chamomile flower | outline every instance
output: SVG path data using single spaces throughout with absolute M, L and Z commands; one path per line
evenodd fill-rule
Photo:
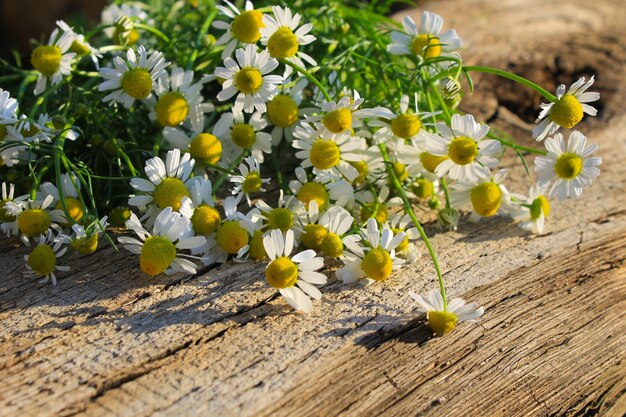
M 496 215 L 500 209 L 508 208 L 510 201 L 510 195 L 505 187 L 502 183 L 507 174 L 507 170 L 501 170 L 494 175 L 477 181 L 479 182 L 457 182 L 451 185 L 450 199 L 452 207 L 457 208 L 462 208 L 471 202 L 472 208 L 472 213 L 470 217 L 470 221 L 475 222 L 479 221 L 482 217 L 490 217 Z
M 311 201 L 315 200 L 320 210 L 325 211 L 331 203 L 344 207 L 351 205 L 354 201 L 354 190 L 350 184 L 341 178 L 334 178 L 326 173 L 322 173 L 316 176 L 314 181 L 309 181 L 305 170 L 299 166 L 295 170 L 296 179 L 289 182 L 289 188 L 303 204 L 306 208 Z
M 439 156 L 431 154 L 428 150 L 427 144 L 439 140 L 434 134 L 421 130 L 418 134 L 407 143 L 398 143 L 395 149 L 398 162 L 402 163 L 408 166 L 414 167 L 413 169 L 432 180 L 435 180 L 437 177 L 434 173 L 440 163 L 448 159 L 448 156 Z
M 221 221 L 221 216 L 219 212 L 215 207 L 215 203 L 213 199 L 213 189 L 211 181 L 203 177 L 195 177 L 190 182 L 190 197 L 184 197 L 181 204 L 180 213 L 184 216 L 189 219 L 195 235 L 209 235 L 215 233 Z
M 59 35 L 59 30 L 55 29 L 52 33 L 47 45 L 41 45 L 35 48 L 31 55 L 31 64 L 39 73 L 34 91 L 34 95 L 40 95 L 45 91 L 49 81 L 51 86 L 59 83 L 64 76 L 70 75 L 71 71 L 71 63 L 76 54 L 69 51 L 73 41 L 73 36 L 68 33 L 63 33 Z
M 133 45 L 137 43 L 140 38 L 140 34 L 137 30 L 133 28 L 133 21 L 144 22 L 150 24 L 151 22 L 147 13 L 137 4 L 112 4 L 105 8 L 102 13 L 101 18 L 103 24 L 112 26 L 105 29 L 104 33 L 118 45 Z
M 16 198 L 14 196 L 15 187 L 14 184 L 8 184 L 5 182 L 2 183 L 2 191 L 0 203 L 0 227 L 7 237 L 18 234 L 18 225 L 16 216 L 8 212 L 6 206 L 8 202 L 20 203 L 20 202 L 28 199 L 28 195 L 21 196 Z
M 18 121 L 17 116 L 18 103 L 16 99 L 11 97 L 10 93 L 0 88 L 0 140 L 3 140 L 6 133 L 6 129 L 5 125 L 12 124 Z
M 143 272 L 151 276 L 156 276 L 162 273 L 169 275 L 179 272 L 190 274 L 196 274 L 196 265 L 187 258 L 196 258 L 190 255 L 180 254 L 180 250 L 192 250 L 205 244 L 206 240 L 205 236 L 193 236 L 189 219 L 176 212 L 172 211 L 171 207 L 167 207 L 157 216 L 151 233 L 144 228 L 134 212 L 126 223 L 126 227 L 134 232 L 141 239 L 123 236 L 117 239 L 126 249 L 132 253 L 140 255 L 140 267 Z
M 537 184 L 530 188 L 528 196 L 521 196 L 515 195 L 516 199 L 512 208 L 512 217 L 517 221 L 520 228 L 535 234 L 544 234 L 545 226 L 545 219 L 549 216 L 551 209 L 551 204 L 547 196 L 549 183 L 539 186 Z
M 166 75 L 165 68 L 170 64 L 161 52 L 153 51 L 149 56 L 145 48 L 142 44 L 138 48 L 136 53 L 132 48 L 127 51 L 126 61 L 120 57 L 113 57 L 114 68 L 105 67 L 100 70 L 100 74 L 106 80 L 97 87 L 99 91 L 114 90 L 102 99 L 103 102 L 118 102 L 122 104 L 127 108 L 130 108 L 136 99 L 141 100 L 148 99 L 152 94 L 156 87 L 156 81 Z
M 312 23 L 307 23 L 296 29 L 300 23 L 302 17 L 297 13 L 294 14 L 289 8 L 282 8 L 275 5 L 272 9 L 274 16 L 264 15 L 263 18 L 264 27 L 260 28 L 261 38 L 261 43 L 267 46 L 270 56 L 274 58 L 281 58 L 291 62 L 301 67 L 305 67 L 303 60 L 313 66 L 317 65 L 316 61 L 310 56 L 299 49 L 302 46 L 307 45 L 315 41 L 316 37 L 308 33 L 313 29 Z M 285 76 L 289 76 L 293 69 L 287 66 Z
M 474 182 L 489 175 L 489 169 L 497 166 L 498 160 L 495 156 L 500 152 L 500 141 L 484 139 L 489 131 L 489 126 L 478 124 L 472 115 L 461 116 L 456 114 L 452 116 L 451 128 L 442 123 L 438 123 L 437 128 L 441 136 L 432 136 L 432 140 L 426 142 L 427 151 L 432 155 L 448 158 L 438 163 L 435 169 L 435 174 L 440 177 L 448 174 L 451 179 L 470 182 Z
M 342 259 L 344 256 L 344 248 L 346 245 L 345 241 L 348 240 L 355 243 L 354 235 L 347 235 L 354 221 L 353 217 L 347 210 L 342 207 L 336 206 L 332 206 L 320 216 L 319 224 L 325 232 L 321 237 L 318 231 L 319 247 L 317 250 L 321 251 L 324 255 L 334 258 Z
M 44 283 L 51 281 L 53 286 L 57 286 L 57 279 L 54 272 L 59 271 L 66 272 L 70 270 L 70 266 L 62 266 L 57 264 L 57 259 L 64 255 L 67 250 L 63 245 L 67 237 L 60 234 L 56 238 L 50 230 L 45 235 L 41 235 L 36 246 L 29 255 L 24 255 L 27 270 L 22 274 L 28 278 L 41 278 L 39 282 Z
M 260 31 L 265 25 L 263 22 L 263 14 L 259 11 L 254 9 L 253 3 L 248 0 L 245 4 L 245 10 L 241 11 L 233 4 L 227 0 L 223 0 L 226 5 L 217 5 L 216 8 L 223 14 L 233 21 L 229 22 L 218 20 L 213 22 L 212 26 L 218 29 L 227 31 L 214 43 L 217 46 L 225 45 L 221 55 L 222 60 L 230 57 L 239 43 L 246 44 L 255 44 L 261 37 Z
M 387 222 L 389 214 L 389 209 L 398 204 L 398 199 L 389 199 L 390 191 L 387 185 L 383 185 L 376 194 L 371 190 L 367 190 L 356 193 L 355 196 L 356 200 L 361 207 L 360 214 L 360 218 L 363 223 L 370 218 L 374 218 L 378 223 L 383 224 Z
M 563 83 L 557 88 L 556 95 L 557 98 L 555 102 L 547 103 L 542 103 L 540 106 L 542 110 L 536 121 L 544 120 L 532 130 L 532 135 L 537 141 L 541 141 L 545 138 L 554 134 L 561 127 L 570 129 L 574 127 L 582 120 L 584 113 L 594 116 L 597 114 L 597 109 L 587 103 L 595 102 L 600 99 L 600 94 L 596 92 L 587 92 L 594 82 L 594 75 L 587 82 L 583 76 L 577 81 L 566 91 L 566 87 Z
M 428 324 L 436 335 L 442 336 L 448 333 L 454 329 L 458 323 L 463 321 L 474 322 L 484 313 L 484 308 L 475 303 L 466 304 L 466 302 L 460 298 L 455 298 L 448 303 L 446 309 L 441 293 L 436 289 L 432 289 L 426 298 L 411 291 L 409 293 L 410 297 L 417 301 L 423 309 L 427 312 Z
M 408 141 L 416 137 L 422 130 L 422 125 L 429 125 L 422 120 L 438 114 L 437 112 L 427 112 L 419 113 L 417 95 L 416 93 L 414 98 L 415 106 L 413 111 L 409 111 L 409 95 L 402 95 L 400 102 L 400 112 L 396 113 L 387 108 L 381 107 L 374 108 L 371 112 L 380 118 L 369 122 L 369 126 L 379 126 L 380 128 L 375 135 L 377 142 L 384 141 L 394 138 L 401 140 Z
M 587 139 L 583 134 L 574 130 L 570 135 L 566 144 L 563 137 L 559 132 L 553 137 L 546 140 L 545 144 L 549 154 L 545 156 L 537 156 L 534 161 L 538 185 L 543 186 L 549 184 L 549 195 L 560 200 L 572 197 L 579 197 L 582 193 L 583 189 L 590 186 L 593 179 L 597 177 L 600 172 L 598 167 L 603 160 L 599 157 L 594 157 L 590 155 L 598 149 L 598 144 L 587 145 Z
M 320 136 L 318 131 L 314 129 L 308 124 L 304 123 L 297 127 L 293 134 L 296 138 L 292 144 L 294 148 L 298 150 L 295 155 L 297 158 L 302 159 L 301 166 L 304 168 L 313 167 L 315 174 L 327 171 L 339 177 L 342 176 L 351 182 L 359 176 L 359 171 L 349 162 L 358 162 L 363 159 L 359 153 L 365 146 L 363 141 L 358 137 L 353 137 L 348 134 L 333 135 L 327 133 Z
M 208 133 L 192 133 L 190 137 L 180 129 L 167 127 L 163 129 L 163 136 L 172 146 L 190 154 L 192 159 L 196 161 L 197 166 L 215 165 L 219 163 L 222 157 L 223 149 L 222 143 L 214 134 Z
M 149 180 L 141 178 L 132 178 L 130 184 L 132 188 L 144 194 L 131 196 L 130 195 L 128 203 L 131 206 L 137 206 L 141 207 L 150 205 L 154 208 L 153 213 L 171 206 L 173 211 L 178 211 L 181 206 L 183 197 L 190 197 L 190 192 L 187 183 L 193 170 L 195 161 L 190 158 L 190 154 L 186 153 L 181 157 L 179 148 L 167 152 L 165 163 L 160 157 L 155 157 L 147 160 L 144 170 Z
M 368 182 L 376 182 L 386 175 L 386 167 L 379 148 L 375 145 L 370 147 L 365 147 L 355 152 L 358 157 L 358 160 L 348 162 L 358 171 L 358 176 L 351 183 L 356 186 Z
M 81 220 L 84 214 L 84 209 L 83 205 L 79 199 L 80 186 L 80 182 L 75 174 L 63 174 L 61 177 L 61 185 L 63 193 L 63 200 L 70 216 L 75 223 Z M 63 211 L 63 205 L 61 202 L 61 195 L 57 186 L 50 182 L 45 182 L 40 185 L 41 192 L 45 195 L 49 195 L 53 197 L 53 204 L 56 204 L 56 209 Z M 67 219 L 63 222 L 67 224 Z
M 43 200 L 33 200 L 26 198 L 17 198 L 12 201 L 7 201 L 4 206 L 6 215 L 15 217 L 22 242 L 28 246 L 29 244 L 29 238 L 35 238 L 47 234 L 50 229 L 54 229 L 60 233 L 62 230 L 58 223 L 64 223 L 66 220 L 63 211 L 51 209 L 54 199 L 51 195 L 47 195 Z
M 364 109 L 358 110 L 359 106 L 363 103 L 364 99 L 359 97 L 358 92 L 355 91 L 355 97 L 344 96 L 337 102 L 332 101 L 328 102 L 324 102 L 321 106 L 321 114 L 314 116 L 307 117 L 303 122 L 310 123 L 321 123 L 318 134 L 319 136 L 323 136 L 328 132 L 335 135 L 343 133 L 350 129 L 357 128 L 362 125 L 362 119 L 371 115 L 372 113 L 371 109 Z
M 20 116 L 18 122 L 7 127 L 7 134 L 12 141 L 19 141 L 37 144 L 43 142 L 48 143 L 52 142 L 52 138 L 58 135 L 60 133 L 51 127 L 52 123 L 48 114 L 43 113 L 38 116 L 37 120 L 31 119 L 24 115 Z M 78 137 L 77 133 L 70 129 L 66 134 L 66 139 L 74 140 Z
M 101 219 L 93 222 L 85 227 L 85 226 L 78 224 L 72 225 L 73 234 L 68 238 L 70 247 L 72 248 L 82 255 L 89 255 L 93 253 L 97 250 L 99 237 L 101 233 L 105 230 L 108 225 L 107 216 L 105 216 Z
M 208 253 L 212 262 L 223 263 L 227 260 L 229 255 L 241 256 L 250 248 L 249 244 L 258 227 L 255 221 L 237 210 L 240 199 L 229 195 L 223 202 L 223 206 L 225 217 L 219 225 L 215 235 L 207 239 Z
M 96 68 L 99 69 L 99 61 L 102 57 L 102 54 L 87 41 L 84 35 L 76 33 L 66 22 L 59 20 L 56 23 L 60 30 L 72 36 L 72 42 L 69 51 L 75 53 L 78 57 L 89 56 L 92 60 Z
M 311 107 L 305 108 L 300 108 L 302 101 L 303 90 L 308 84 L 308 79 L 302 78 L 293 85 L 288 87 L 288 83 L 286 79 L 279 93 L 271 100 L 267 103 L 267 117 L 274 126 L 271 133 L 273 146 L 277 146 L 284 137 L 287 142 L 293 141 L 293 134 L 296 127 L 301 118 L 306 114 L 310 114 L 317 109 Z
M 231 191 L 231 193 L 239 198 L 244 195 L 245 195 L 249 206 L 253 205 L 249 196 L 254 193 L 267 191 L 263 187 L 264 184 L 268 184 L 271 180 L 268 178 L 261 178 L 260 167 L 259 161 L 252 156 L 245 158 L 243 163 L 239 164 L 239 171 L 240 175 L 229 175 L 229 181 L 235 185 Z
M 283 76 L 269 74 L 278 67 L 278 61 L 270 56 L 267 50 L 258 53 L 255 45 L 249 44 L 245 49 L 237 49 L 235 53 L 236 61 L 229 57 L 224 60 L 225 67 L 217 67 L 214 74 L 223 80 L 222 89 L 217 96 L 218 101 L 226 101 L 237 94 L 233 108 L 233 112 L 238 113 L 242 112 L 251 113 L 255 110 L 262 113 L 266 112 L 267 108 L 266 103 L 273 98 L 277 91 L 277 85 L 283 82 Z
M 398 213 L 393 213 L 390 218 L 388 226 L 394 234 L 405 233 L 405 238 L 395 249 L 396 255 L 407 260 L 410 264 L 416 262 L 420 254 L 415 243 L 420 237 L 420 235 L 416 227 L 414 227 L 410 216 L 407 214 L 403 216 Z
M 242 150 L 248 149 L 256 160 L 260 162 L 264 162 L 264 153 L 270 154 L 272 150 L 271 138 L 270 134 L 262 131 L 267 125 L 267 121 L 263 118 L 261 113 L 256 112 L 249 116 L 247 123 L 245 114 L 233 110 L 222 115 L 216 124 L 213 130 L 214 134 L 221 139 L 225 149 L 225 157 L 233 160 L 241 154 Z
M 300 218 L 306 214 L 304 205 L 294 196 L 290 196 L 285 199 L 283 191 L 281 189 L 276 207 L 274 209 L 262 200 L 256 201 L 256 206 L 259 210 L 258 216 L 263 220 L 263 228 L 272 229 L 279 229 L 284 232 L 293 228 L 298 234 L 296 237 L 299 237 L 299 233 Z
M 315 251 L 307 250 L 300 252 L 294 256 L 290 256 L 294 246 L 294 235 L 292 229 L 284 233 L 275 229 L 263 238 L 264 247 L 270 261 L 266 268 L 265 273 L 266 282 L 272 287 L 277 289 L 291 307 L 306 313 L 312 312 L 313 305 L 309 297 L 320 301 L 322 294 L 314 285 L 323 285 L 328 281 L 325 275 L 316 271 L 323 267 L 325 261 L 320 257 L 316 257 Z
M 451 29 L 441 34 L 443 23 L 443 18 L 435 13 L 424 11 L 421 17 L 421 24 L 419 28 L 413 19 L 409 16 L 404 17 L 402 23 L 405 33 L 399 32 L 392 32 L 391 37 L 392 43 L 387 46 L 387 51 L 392 54 L 397 55 L 412 55 L 420 57 L 424 59 L 433 58 L 448 54 L 458 49 L 462 46 L 462 41 L 458 36 L 455 30 Z
M 344 239 L 343 242 L 346 246 L 347 250 L 343 261 L 345 265 L 336 271 L 337 276 L 345 283 L 360 281 L 363 285 L 368 285 L 374 282 L 387 280 L 395 270 L 399 269 L 405 261 L 395 256 L 395 248 L 401 244 L 405 238 L 405 233 L 401 232 L 396 235 L 388 228 L 384 228 L 381 232 L 375 219 L 370 218 L 367 223 L 367 230 L 360 233 L 368 246 L 362 246 L 357 242 L 361 239 Z

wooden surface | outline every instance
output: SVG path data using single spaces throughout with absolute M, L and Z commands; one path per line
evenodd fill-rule
M 68 260 L 73 270 L 61 278 L 56 289 L 21 277 L 24 249 L 11 242 L 0 242 L 0 416 L 143 415 L 268 416 L 410 416 L 623 415 L 626 411 L 626 199 L 625 194 L 626 116 L 623 109 L 626 98 L 626 13 L 620 1 L 473 1 L 428 3 L 427 8 L 443 15 L 466 41 L 466 61 L 513 69 L 547 86 L 575 80 L 579 75 L 595 73 L 602 96 L 599 116 L 581 125 L 591 141 L 601 144 L 602 175 L 580 200 L 555 204 L 546 236 L 530 236 L 503 218 L 463 225 L 459 232 L 438 233 L 432 226 L 428 231 L 439 254 L 451 295 L 482 303 L 487 310 L 479 325 L 463 323 L 445 338 L 433 338 L 406 291 L 425 292 L 434 286 L 435 275 L 427 256 L 383 284 L 362 288 L 341 285 L 329 269 L 329 284 L 323 288 L 324 298 L 310 315 L 295 314 L 263 282 L 262 265 L 232 263 L 191 277 L 148 278 L 138 273 L 138 258 L 103 247 L 96 256 Z M 465 101 L 465 109 L 527 141 L 540 99 L 517 86 L 481 75 L 476 93 Z M 511 189 L 521 191 L 527 178 L 513 157 L 503 162 L 511 168 Z

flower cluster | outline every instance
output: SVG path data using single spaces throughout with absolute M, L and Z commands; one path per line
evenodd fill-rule
M 408 16 L 399 27 L 371 30 L 377 42 L 369 43 L 378 56 L 332 54 L 340 40 L 327 48 L 320 39 L 331 39 L 316 11 L 304 8 L 303 15 L 283 6 L 257 7 L 247 0 L 243 10 L 224 0 L 217 18 L 194 2 L 180 2 L 170 13 L 182 12 L 180 24 L 161 31 L 152 24 L 164 16 L 137 3 L 110 6 L 103 14 L 103 23 L 88 35 L 76 32 L 67 23 L 59 21 L 47 44 L 35 47 L 30 60 L 36 77 L 33 99 L 0 89 L 0 172 L 3 179 L 0 218 L 2 232 L 34 247 L 26 259 L 27 274 L 57 283 L 55 272 L 68 270 L 56 263 L 68 248 L 82 256 L 93 253 L 111 221 L 120 244 L 139 258 L 139 268 L 148 275 L 190 273 L 232 260 L 264 263 L 266 284 L 278 291 L 292 308 L 309 313 L 323 296 L 319 287 L 334 277 L 346 284 L 380 285 L 406 264 L 425 261 L 419 250 L 425 243 L 437 270 L 438 288 L 425 297 L 410 294 L 428 313 L 428 320 L 435 333 L 443 336 L 460 321 L 478 319 L 484 309 L 457 298 L 447 302 L 444 280 L 414 207 L 436 212 L 441 226 L 455 230 L 464 211 L 472 222 L 498 215 L 509 216 L 529 232 L 543 234 L 553 201 L 578 197 L 599 173 L 600 158 L 581 132 L 573 130 L 566 141 L 559 128 L 572 129 L 587 115 L 597 115 L 591 104 L 600 94 L 588 91 L 595 80 L 582 78 L 569 87 L 559 86 L 556 96 L 527 81 L 550 102 L 542 105 L 537 127 L 529 135 L 544 143 L 545 149 L 527 148 L 503 139 L 473 116 L 456 111 L 463 92 L 461 76 L 470 77 L 458 52 L 463 43 L 455 30 L 443 31 L 443 18 L 424 11 L 419 26 Z M 526 193 L 510 192 L 506 185 L 506 170 L 498 167 L 507 147 L 523 158 L 534 153 L 536 180 Z M 381 90 L 372 89 L 349 72 L 376 71 Z M 334 272 L 320 273 L 332 258 L 341 265 Z M 475 66 L 471 69 L 505 75 L 503 71 Z M 29 181 L 16 181 L 23 173 L 35 173 Z M 196 16 L 203 25 L 185 23 L 189 16 Z M 362 66 L 344 70 L 341 63 Z M 16 196 L 16 186 L 28 194 Z

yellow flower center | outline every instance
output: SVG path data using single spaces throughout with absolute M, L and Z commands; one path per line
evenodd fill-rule
M 430 198 L 433 194 L 434 190 L 434 186 L 432 182 L 425 178 L 418 178 L 411 186 L 411 190 L 418 198 L 422 199 L 426 199 Z
M 429 172 L 434 173 L 437 166 L 448 158 L 447 156 L 439 156 L 426 152 L 422 152 L 420 155 L 420 160 L 424 168 Z
M 544 217 L 548 217 L 551 210 L 550 204 L 548 200 L 545 196 L 541 195 L 534 200 L 531 205 L 530 210 L 531 215 L 531 219 L 534 220 L 538 219 L 543 212 Z
M 268 117 L 273 124 L 279 127 L 285 128 L 294 125 L 299 119 L 299 108 L 295 101 L 289 95 L 276 95 L 268 104 Z
M 283 256 L 284 257 L 279 257 L 272 261 L 267 267 L 265 272 L 266 280 L 271 287 L 280 289 L 294 286 L 296 284 L 298 277 L 298 266 L 288 258 Z
M 302 236 L 302 242 L 304 246 L 308 249 L 319 250 L 321 245 L 324 238 L 328 232 L 324 226 L 317 224 L 308 224 L 304 226 L 304 232 Z
M 394 134 L 399 137 L 404 139 L 408 139 L 416 135 L 421 127 L 421 121 L 416 115 L 412 114 L 403 114 L 398 116 L 392 121 L 391 125 L 391 129 Z
M 244 179 L 244 181 L 242 184 L 242 191 L 247 194 L 251 194 L 252 193 L 257 192 L 261 189 L 262 183 L 259 171 L 250 172 Z
M 245 94 L 253 94 L 257 92 L 261 87 L 263 83 L 263 79 L 261 73 L 257 68 L 251 67 L 245 67 L 237 72 L 235 76 L 235 83 L 238 89 Z
M 39 245 L 29 254 L 27 262 L 31 269 L 42 276 L 46 276 L 54 271 L 56 264 L 56 258 L 55 254 L 53 250 L 50 246 L 46 245 Z
M 330 257 L 336 258 L 340 257 L 343 253 L 343 243 L 341 237 L 335 233 L 329 232 L 324 237 L 320 246 L 321 251 L 326 255 Z
M 8 200 L 4 200 L 0 201 L 0 222 L 12 222 L 16 220 L 16 216 L 11 215 L 7 213 L 6 208 L 6 203 L 11 200 L 6 199 Z
M 562 153 L 557 159 L 554 166 L 554 170 L 557 176 L 563 179 L 570 180 L 575 178 L 579 175 L 583 168 L 583 159 L 579 156 L 575 154 L 571 153 Z
M 81 202 L 77 198 L 65 197 L 65 203 L 68 213 L 73 220 L 77 222 L 83 217 L 84 213 L 83 207 Z M 55 207 L 58 210 L 63 210 L 63 206 L 61 202 L 58 202 Z
M 240 147 L 245 148 L 249 148 L 255 143 L 256 139 L 256 133 L 254 129 L 250 125 L 246 124 L 238 124 L 232 127 L 231 136 L 233 142 Z
M 126 71 L 122 77 L 121 84 L 123 90 L 131 97 L 137 99 L 143 99 L 148 97 L 152 93 L 153 82 L 150 74 L 145 68 L 137 68 Z
M 403 252 L 407 250 L 409 246 L 409 241 L 408 236 L 405 235 L 405 237 L 403 241 L 395 248 L 396 252 Z M 399 233 L 404 232 L 405 234 L 405 230 L 397 228 L 391 228 L 391 229 L 394 234 L 395 235 Z
M 364 161 L 359 161 L 357 162 L 349 162 L 349 164 L 353 166 L 358 172 L 358 176 L 353 182 L 354 184 L 358 184 L 363 182 L 367 176 L 369 172 L 368 164 Z
M 140 254 L 140 267 L 142 271 L 151 276 L 155 276 L 160 274 L 167 270 L 176 257 L 176 249 L 173 243 L 169 241 L 166 237 L 158 236 L 151 236 L 145 241 Z
M 268 40 L 267 47 L 271 57 L 278 58 L 289 58 L 294 56 L 298 51 L 299 44 L 296 36 L 290 28 L 284 26 L 281 27 L 272 34 Z
M 441 44 L 439 38 L 432 36 L 428 34 L 420 34 L 414 38 L 411 44 L 411 52 L 415 55 L 419 55 L 425 58 L 433 58 L 438 57 L 441 53 Z
M 329 203 L 329 195 L 324 185 L 316 182 L 308 182 L 303 184 L 297 194 L 297 198 L 304 203 L 305 207 L 308 208 L 311 201 L 315 200 L 317 203 L 320 211 L 324 211 Z
M 473 139 L 463 136 L 457 137 L 452 140 L 448 148 L 448 155 L 452 161 L 458 165 L 466 165 L 473 162 L 478 154 L 478 148 L 476 143 Z
M 473 187 L 470 193 L 472 205 L 475 211 L 480 215 L 486 217 L 493 216 L 498 210 L 501 204 L 502 196 L 502 192 L 498 184 L 491 182 L 486 182 Z
M 275 208 L 270 211 L 268 217 L 268 223 L 271 229 L 279 229 L 284 232 L 290 229 L 293 225 L 294 219 L 294 215 L 289 209 L 285 208 Z
M 362 223 L 366 221 L 373 216 L 380 224 L 386 223 L 388 216 L 388 212 L 387 208 L 385 204 L 379 204 L 376 210 L 376 202 L 370 203 L 362 206 L 360 215 Z
M 169 92 L 162 95 L 159 99 L 155 107 L 156 116 L 157 120 L 161 126 L 165 126 L 174 127 L 180 125 L 187 117 L 189 110 L 189 104 L 183 95 L 177 92 Z
M 70 244 L 71 247 L 78 252 L 83 255 L 89 255 L 93 253 L 97 250 L 98 244 L 98 234 L 94 232 L 91 236 L 85 237 L 79 239 L 73 240 Z
M 550 119 L 559 125 L 565 128 L 571 128 L 577 125 L 583 119 L 583 112 L 582 105 L 575 96 L 571 95 L 565 95 L 556 101 L 550 111 L 549 116 Z
M 394 162 L 393 164 L 393 168 L 396 175 L 398 179 L 401 183 L 407 180 L 409 176 L 409 172 L 407 170 L 405 165 L 399 162 Z
M 338 165 L 340 161 L 341 152 L 338 146 L 333 140 L 328 140 L 316 139 L 313 144 L 310 153 L 310 161 L 315 168 L 322 170 L 326 170 Z
M 219 139 L 214 135 L 206 133 L 201 133 L 192 140 L 189 145 L 189 153 L 195 160 L 205 164 L 209 164 L 213 165 L 218 163 L 222 154 L 222 145 Z
M 36 237 L 46 232 L 52 223 L 49 215 L 46 211 L 39 209 L 25 209 L 18 217 L 18 227 L 21 232 L 30 237 Z
M 263 232 L 259 230 L 256 230 L 250 242 L 249 254 L 251 258 L 257 260 L 262 261 L 267 259 L 267 254 L 264 247 L 263 242 Z
M 324 126 L 333 133 L 340 133 L 352 127 L 352 112 L 346 108 L 338 109 L 329 112 L 324 116 L 322 121 Z
M 215 208 L 205 204 L 202 204 L 195 209 L 191 219 L 192 226 L 196 234 L 203 235 L 209 234 L 215 232 L 217 229 L 221 220 L 220 213 Z
M 179 211 L 183 197 L 190 197 L 190 194 L 188 190 L 180 179 L 172 177 L 169 177 L 164 179 L 156 188 L 153 195 L 154 197 L 154 201 L 161 210 L 167 207 L 172 207 L 172 210 Z
M 139 41 L 140 37 L 140 33 L 135 29 L 126 30 L 123 25 L 117 25 L 113 37 L 114 43 L 117 45 L 124 45 L 126 44 L 130 46 L 135 44 Z
M 262 21 L 263 14 L 255 10 L 247 10 L 236 16 L 231 25 L 230 29 L 234 37 L 241 42 L 247 44 L 255 43 L 261 38 L 260 28 L 266 27 L 265 26 Z
M 45 76 L 51 76 L 59 70 L 62 57 L 61 51 L 58 47 L 49 45 L 43 45 L 35 48 L 31 55 L 31 63 L 35 69 Z
M 81 43 L 75 40 L 71 45 L 69 49 L 70 51 L 75 53 L 78 55 L 82 55 L 86 54 L 90 52 L 90 48 L 88 46 Z
M 230 254 L 237 254 L 241 248 L 248 244 L 249 240 L 248 232 L 240 225 L 238 221 L 232 220 L 223 223 L 218 229 L 216 235 L 216 239 L 219 246 L 225 251 Z
M 428 311 L 428 321 L 429 325 L 435 334 L 439 336 L 442 336 L 448 333 L 454 329 L 458 320 L 456 314 L 446 311 Z
M 126 221 L 130 219 L 132 213 L 129 207 L 125 206 L 120 206 L 115 208 L 110 212 L 109 216 L 112 225 L 116 227 L 125 227 Z
M 382 281 L 387 279 L 391 275 L 393 266 L 391 256 L 386 250 L 379 246 L 379 247 L 371 249 L 364 257 L 361 264 L 361 268 L 365 273 L 367 277 L 377 281 Z

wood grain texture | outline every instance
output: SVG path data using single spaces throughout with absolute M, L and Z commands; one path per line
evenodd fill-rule
M 426 255 L 385 283 L 363 289 L 338 283 L 329 267 L 329 284 L 322 288 L 324 298 L 310 315 L 295 314 L 262 282 L 263 265 L 232 263 L 191 276 L 149 278 L 140 274 L 135 257 L 103 247 L 96 256 L 70 258 L 71 272 L 63 276 L 55 289 L 22 278 L 24 249 L 12 242 L 0 241 L 0 416 L 133 415 L 297 416 L 438 415 L 623 415 L 626 411 L 626 248 L 626 201 L 625 192 L 626 116 L 622 110 L 626 94 L 626 31 L 622 24 L 626 14 L 618 1 L 527 1 L 473 1 L 428 3 L 428 9 L 442 14 L 467 42 L 467 61 L 514 69 L 547 86 L 573 81 L 580 74 L 596 73 L 602 98 L 599 116 L 580 125 L 591 141 L 601 144 L 602 175 L 580 200 L 559 203 L 549 221 L 547 236 L 530 236 L 500 217 L 476 224 L 464 224 L 459 232 L 441 233 L 429 226 L 452 295 L 480 302 L 487 308 L 480 325 L 462 324 L 447 337 L 433 339 L 406 291 L 426 292 L 435 285 L 434 271 Z M 539 99 L 519 87 L 485 76 L 477 76 L 478 91 L 465 99 L 465 109 L 527 142 Z M 511 189 L 521 192 L 527 181 L 518 161 L 509 156 L 502 164 L 510 168 Z

